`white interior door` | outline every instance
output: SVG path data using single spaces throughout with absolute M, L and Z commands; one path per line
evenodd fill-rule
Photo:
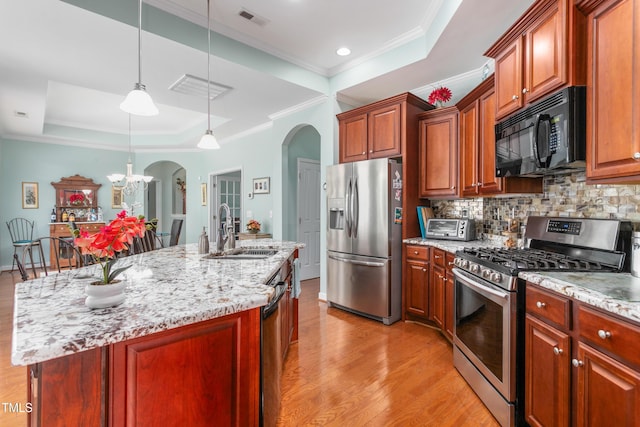
M 234 220 L 236 236 L 239 231 L 241 231 L 240 226 L 242 219 L 241 196 L 241 173 L 237 172 L 221 175 L 216 175 L 212 177 L 212 191 L 211 198 L 212 202 L 211 206 L 213 210 L 211 217 L 212 221 L 210 227 L 212 231 L 209 236 L 211 241 L 217 240 L 217 231 L 220 226 L 220 218 L 218 218 L 219 207 L 222 203 L 226 203 L 230 208 L 232 216 Z
M 301 268 L 300 277 L 303 280 L 320 277 L 320 224 L 321 202 L 320 163 L 316 161 L 304 159 L 298 159 L 298 181 L 297 198 L 298 202 L 297 241 L 305 243 L 305 248 L 300 249 L 299 254 Z

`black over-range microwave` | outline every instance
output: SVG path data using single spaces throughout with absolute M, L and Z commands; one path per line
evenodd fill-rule
M 586 88 L 582 86 L 571 86 L 545 98 L 495 125 L 496 147 L 496 177 L 521 176 L 539 176 L 547 174 L 560 173 L 585 168 L 586 150 Z

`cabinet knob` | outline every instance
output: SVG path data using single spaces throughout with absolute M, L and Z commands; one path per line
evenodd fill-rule
M 512 98 L 513 101 L 517 101 L 515 100 L 519 99 L 518 95 L 513 95 Z
M 425 272 L 428 270 L 426 268 L 422 268 L 422 271 Z
M 366 153 L 366 151 L 364 151 L 363 150 L 362 155 L 365 155 Z
M 541 309 L 542 308 L 546 307 L 546 303 L 539 301 L 537 303 L 536 301 L 536 306 Z
M 476 183 L 472 183 L 471 186 L 471 187 L 475 187 L 478 185 Z
M 435 259 L 439 259 L 442 257 L 438 255 L 435 255 L 434 257 Z
M 553 350 L 554 354 L 558 356 L 562 354 L 563 352 L 564 351 L 556 346 L 554 346 Z
M 451 266 L 455 264 L 454 262 L 448 262 L 448 265 Z
M 441 276 L 441 279 L 446 282 L 446 276 Z
M 577 367 L 582 367 L 584 365 L 583 361 L 576 359 L 572 359 L 572 362 L 571 362 L 574 367 L 579 368 Z
M 482 182 L 478 182 L 477 185 L 479 187 L 483 185 L 483 183 Z
M 414 249 L 414 254 L 417 255 L 419 254 L 419 251 L 415 250 Z
M 452 185 L 451 190 L 455 190 L 455 188 L 457 187 L 453 186 Z
M 525 93 L 529 92 L 527 88 L 523 88 L 522 91 L 523 94 L 527 94 Z
M 602 330 L 598 330 L 598 335 L 602 340 L 607 339 L 611 337 L 611 333 L 608 331 Z
M 636 152 L 636 154 L 635 152 L 632 158 L 635 160 L 640 160 L 640 152 Z

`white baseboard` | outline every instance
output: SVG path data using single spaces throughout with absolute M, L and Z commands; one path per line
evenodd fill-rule
M 322 301 L 326 302 L 327 300 L 326 293 L 322 292 L 319 292 L 318 294 L 318 298 L 321 302 Z

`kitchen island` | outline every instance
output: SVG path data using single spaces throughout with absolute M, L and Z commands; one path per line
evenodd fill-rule
M 115 308 L 91 310 L 84 305 L 84 286 L 97 275 L 98 266 L 91 266 L 25 282 L 16 287 L 12 349 L 12 364 L 28 365 L 30 379 L 29 400 L 33 407 L 30 420 L 33 426 L 46 419 L 46 425 L 210 425 L 214 422 L 219 425 L 258 425 L 259 415 L 260 381 L 260 341 L 261 307 L 268 303 L 274 291 L 267 283 L 297 256 L 296 243 L 266 240 L 246 242 L 245 247 L 270 247 L 279 251 L 266 259 L 240 260 L 209 259 L 197 253 L 197 245 L 176 246 L 120 259 L 119 265 L 133 265 L 120 277 L 127 282 L 126 301 Z

